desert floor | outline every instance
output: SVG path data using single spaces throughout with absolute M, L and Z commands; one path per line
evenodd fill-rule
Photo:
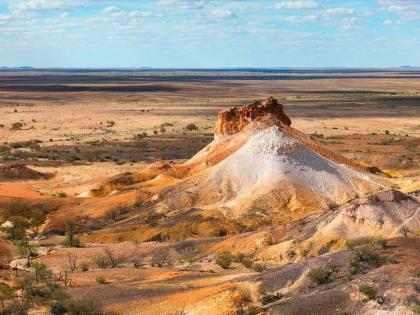
M 16 180 L 0 177 L 0 207 L 17 198 L 39 203 L 52 198 L 67 197 L 70 208 L 77 198 L 116 174 L 139 171 L 154 161 L 170 160 L 179 162 L 188 159 L 213 140 L 213 130 L 219 111 L 234 106 L 244 105 L 269 96 L 277 98 L 291 119 L 293 127 L 309 134 L 332 150 L 351 158 L 379 168 L 392 177 L 395 187 L 405 192 L 420 190 L 420 71 L 281 71 L 275 72 L 103 71 L 5 71 L 0 71 L 0 165 L 24 164 L 37 171 L 52 175 L 47 179 Z M 77 271 L 73 277 L 74 287 L 69 289 L 76 298 L 96 291 L 108 303 L 106 309 L 128 314 L 182 314 L 182 309 L 191 314 L 230 314 L 237 292 L 244 284 L 253 291 L 253 283 L 258 275 L 237 263 L 231 269 L 223 270 L 203 256 L 194 270 L 184 270 L 167 266 L 160 268 L 142 266 L 135 268 L 130 264 L 123 264 L 117 269 L 92 269 L 86 272 Z M 130 257 L 130 262 L 139 259 L 148 265 L 152 254 L 167 245 L 158 242 L 142 243 L 123 242 L 116 244 L 91 243 L 81 250 L 60 248 L 61 236 L 52 236 L 39 242 L 52 252 L 39 258 L 57 271 L 70 254 L 80 261 L 93 261 L 93 257 L 109 246 L 117 256 Z M 403 265 L 411 275 L 418 267 L 415 256 L 418 251 L 418 241 L 408 244 L 394 239 L 395 246 L 386 255 L 400 255 L 408 259 Z M 218 248 L 219 238 L 199 240 L 201 248 Z M 397 275 L 404 272 L 391 266 L 386 266 L 379 270 Z M 97 276 L 105 275 L 108 282 L 106 286 L 96 283 Z M 334 253 L 320 260 L 336 259 L 340 264 L 343 253 L 334 258 Z M 256 238 L 252 242 L 262 241 L 266 232 L 249 236 Z M 273 314 L 285 314 L 280 304 L 272 310 Z M 176 252 L 179 244 L 171 243 L 168 248 Z M 1 273 L 0 277 L 12 282 L 13 277 Z M 282 273 L 281 269 L 273 269 L 275 273 Z M 227 242 L 241 242 L 227 238 Z

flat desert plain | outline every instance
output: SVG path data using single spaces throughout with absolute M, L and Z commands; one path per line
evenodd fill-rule
M 5 70 L 0 70 L 0 222 L 6 228 L 14 208 L 33 219 L 28 213 L 35 208 L 45 214 L 45 220 L 28 232 L 38 251 L 31 259 L 45 264 L 56 274 L 69 274 L 70 281 L 59 280 L 75 300 L 91 295 L 103 304 L 105 312 L 129 314 L 371 314 L 382 311 L 386 314 L 408 314 L 418 307 L 419 233 L 418 198 L 420 178 L 420 70 L 196 70 Z M 172 165 L 196 165 L 190 159 L 213 141 L 219 111 L 254 103 L 255 109 L 269 96 L 269 104 L 282 104 L 284 113 L 292 120 L 291 127 L 302 132 L 313 148 L 324 147 L 344 157 L 347 165 L 356 165 L 377 175 L 361 175 L 366 182 L 356 184 L 373 194 L 372 181 L 382 188 L 376 195 L 349 195 L 343 204 L 324 203 L 329 211 L 310 208 L 306 189 L 295 187 L 288 201 L 273 207 L 292 209 L 290 214 L 267 214 L 266 209 L 246 209 L 246 215 L 235 216 L 227 210 L 232 202 L 215 209 L 207 198 L 205 188 L 198 192 L 193 187 L 201 187 L 197 175 L 212 182 L 211 171 L 201 173 L 201 167 L 213 166 L 209 158 L 188 177 L 185 170 Z M 19 279 L 34 271 L 3 232 L 0 243 L 2 268 L 0 282 L 19 289 Z M 353 264 L 357 245 L 366 250 L 373 245 L 378 262 L 361 271 Z M 49 303 L 42 302 L 31 306 L 34 314 L 50 314 Z M 63 247 L 67 233 L 75 234 L 82 243 Z M 362 289 L 363 285 L 374 286 L 375 294 L 367 302 Z M 397 220 L 391 209 L 406 209 L 407 219 Z M 330 222 L 338 222 L 342 227 L 332 238 Z M 355 220 L 345 221 L 350 209 L 367 208 L 353 213 Z M 386 246 L 377 249 L 377 238 L 389 238 Z M 242 145 L 241 134 L 226 145 Z M 272 211 L 273 203 L 269 193 L 263 200 Z M 310 272 L 315 269 L 327 275 L 324 280 Z M 362 242 L 348 243 L 358 236 L 366 236 Z M 195 194 L 191 199 L 184 192 Z

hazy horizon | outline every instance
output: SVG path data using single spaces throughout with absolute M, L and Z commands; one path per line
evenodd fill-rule
M 401 66 L 377 67 L 342 67 L 338 66 L 334 67 L 260 67 L 257 66 L 253 67 L 215 67 L 201 68 L 187 67 L 183 68 L 153 67 L 144 66 L 140 67 L 88 67 L 90 66 L 82 67 L 65 67 L 55 66 L 47 67 L 19 66 L 0 66 L 0 70 L 19 70 L 23 71 L 28 70 L 59 70 L 82 71 L 86 70 L 121 71 L 175 71 L 184 71 L 203 72 L 208 71 L 212 72 L 223 71 L 234 72 L 238 71 L 265 72 L 284 72 L 297 71 L 301 72 L 312 71 L 357 71 L 367 72 L 378 71 L 406 71 L 419 70 L 420 66 L 403 65 Z

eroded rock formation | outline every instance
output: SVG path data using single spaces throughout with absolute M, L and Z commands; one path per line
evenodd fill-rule
M 291 119 L 283 112 L 283 105 L 278 103 L 278 101 L 272 97 L 268 97 L 264 102 L 257 101 L 249 105 L 241 107 L 234 107 L 220 112 L 218 116 L 218 120 L 216 125 L 215 132 L 218 135 L 231 135 L 241 131 L 252 122 L 267 117 L 267 114 L 271 114 L 272 118 L 282 124 L 289 126 L 291 125 Z

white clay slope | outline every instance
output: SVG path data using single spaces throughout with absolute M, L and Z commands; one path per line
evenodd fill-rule
M 344 165 L 339 165 L 325 158 L 282 132 L 276 125 L 253 135 L 240 149 L 212 168 L 209 175 L 219 187 L 229 187 L 235 197 L 224 205 L 234 208 L 236 201 L 242 198 L 253 199 L 274 189 L 281 189 L 283 183 L 288 183 L 321 196 L 327 200 L 334 202 L 341 203 L 353 197 L 377 190 L 382 186 L 379 179 L 372 180 L 371 176 L 365 173 L 354 170 Z

